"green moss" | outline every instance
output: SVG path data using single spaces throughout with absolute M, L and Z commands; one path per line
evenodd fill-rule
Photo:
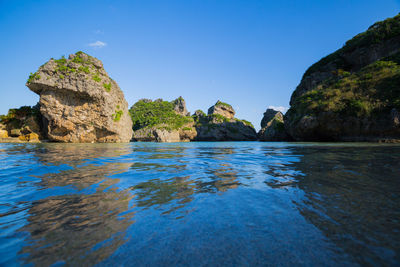
M 89 67 L 87 66 L 80 66 L 78 69 L 78 71 L 85 72 L 83 73 L 89 74 L 90 72 Z
M 334 77 L 323 82 L 314 89 L 305 93 L 294 101 L 289 114 L 298 114 L 298 119 L 305 114 L 313 115 L 323 112 L 331 112 L 362 117 L 370 117 L 382 113 L 388 113 L 393 108 L 400 109 L 400 65 L 396 62 L 391 61 L 390 57 L 373 63 L 363 68 L 359 71 L 343 77 Z
M 193 122 L 193 118 L 180 115 L 175 113 L 174 108 L 174 104 L 171 102 L 160 100 L 158 101 L 140 100 L 135 103 L 129 111 L 133 122 L 133 129 L 136 130 L 146 127 L 154 127 L 158 125 L 161 127 L 166 127 L 170 129 L 178 129 L 182 127 L 189 122 Z
M 92 79 L 97 82 L 100 82 L 101 80 L 101 78 L 97 75 L 99 74 L 94 74 L 96 75 L 93 75 Z
M 110 92 L 111 90 L 111 82 L 107 84 L 105 83 L 103 83 L 103 86 L 107 92 Z
M 243 119 L 244 120 L 236 119 L 235 117 L 235 120 L 243 123 L 246 125 L 251 127 L 254 128 L 253 124 L 252 123 L 248 121 Z
M 121 118 L 123 114 L 123 111 L 121 110 L 116 110 L 114 115 L 113 113 L 113 118 L 114 122 L 118 122 Z
M 27 81 L 28 84 L 32 82 L 33 80 L 37 80 L 41 78 L 41 76 L 36 72 L 34 73 L 30 73 L 30 74 Z
M 229 122 L 229 119 L 219 114 L 212 114 L 208 116 L 211 116 L 209 117 L 216 119 L 214 120 L 220 123 L 227 122 Z
M 400 14 L 396 16 L 374 24 L 368 30 L 364 32 L 359 34 L 350 40 L 346 42 L 344 46 L 340 49 L 333 53 L 323 58 L 319 61 L 311 66 L 305 73 L 304 76 L 308 76 L 312 73 L 320 71 L 321 69 L 329 63 L 334 63 L 338 69 L 350 70 L 351 66 L 342 55 L 345 53 L 350 53 L 355 50 L 361 47 L 368 46 L 379 43 L 390 39 L 400 35 Z
M 64 79 L 66 77 L 64 75 L 60 74 L 59 77 L 60 79 Z
M 224 106 L 228 108 L 232 109 L 232 106 L 224 102 L 222 102 L 218 100 L 215 105 L 216 106 Z

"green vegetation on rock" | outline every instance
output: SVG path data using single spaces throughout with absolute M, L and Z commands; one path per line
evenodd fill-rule
M 297 119 L 300 119 L 304 114 L 313 115 L 323 112 L 330 112 L 339 113 L 342 115 L 354 115 L 359 117 L 363 116 L 368 117 L 384 112 L 389 113 L 392 108 L 400 109 L 400 53 L 391 57 L 377 61 L 363 68 L 358 72 L 344 75 L 339 69 L 336 76 L 326 80 L 320 84 L 314 89 L 309 91 L 297 98 L 291 108 L 290 113 L 297 114 Z
M 93 75 L 92 79 L 97 82 L 100 82 L 101 80 L 101 79 L 98 74 L 94 74 L 96 75 Z
M 36 72 L 34 73 L 30 73 L 29 77 L 27 81 L 27 83 L 31 83 L 33 80 L 37 80 L 41 78 L 41 76 Z
M 174 110 L 174 104 L 171 102 L 160 100 L 153 101 L 144 99 L 137 102 L 133 105 L 129 111 L 133 122 L 133 129 L 136 130 L 146 127 L 161 127 L 167 129 L 178 129 L 182 127 L 188 123 L 193 122 L 193 118 L 177 114 Z
M 231 105 L 224 102 L 222 102 L 218 100 L 216 104 L 214 105 L 217 106 L 224 106 L 228 108 L 233 109 Z
M 110 92 L 111 90 L 111 82 L 107 84 L 105 83 L 103 83 L 103 86 L 107 92 Z
M 123 111 L 121 110 L 116 110 L 114 115 L 113 113 L 113 118 L 114 122 L 118 122 L 121 118 L 123 114 Z M 119 108 L 119 106 L 116 107 Z

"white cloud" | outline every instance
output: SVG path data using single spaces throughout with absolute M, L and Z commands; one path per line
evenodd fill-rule
M 93 43 L 89 43 L 88 45 L 95 48 L 101 48 L 107 45 L 107 44 L 101 41 L 97 41 Z
M 288 110 L 288 108 L 283 106 L 268 106 L 269 109 L 273 109 L 281 112 L 284 113 Z

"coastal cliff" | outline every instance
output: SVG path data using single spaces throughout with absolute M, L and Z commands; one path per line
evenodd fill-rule
M 37 72 L 30 75 L 26 84 L 28 88 L 40 96 L 40 113 L 43 119 L 45 136 L 48 140 L 58 142 L 130 142 L 132 134 L 132 122 L 128 113 L 128 105 L 117 83 L 108 76 L 101 61 L 82 52 L 75 53 L 66 58 L 62 58 L 57 60 L 51 59 L 39 68 Z
M 290 108 L 285 115 L 285 127 L 288 133 L 297 141 L 391 141 L 400 140 L 400 14 L 384 21 L 375 23 L 365 32 L 359 34 L 349 41 L 340 49 L 317 62 L 308 69 L 291 97 Z

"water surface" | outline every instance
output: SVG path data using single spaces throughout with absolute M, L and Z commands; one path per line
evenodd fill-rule
M 317 266 L 400 265 L 400 146 L 372 144 L 322 144 L 239 142 L 195 142 L 170 144 L 150 143 L 110 144 L 0 144 L 0 265 L 60 266 L 64 265 L 133 266 L 295 266 Z

